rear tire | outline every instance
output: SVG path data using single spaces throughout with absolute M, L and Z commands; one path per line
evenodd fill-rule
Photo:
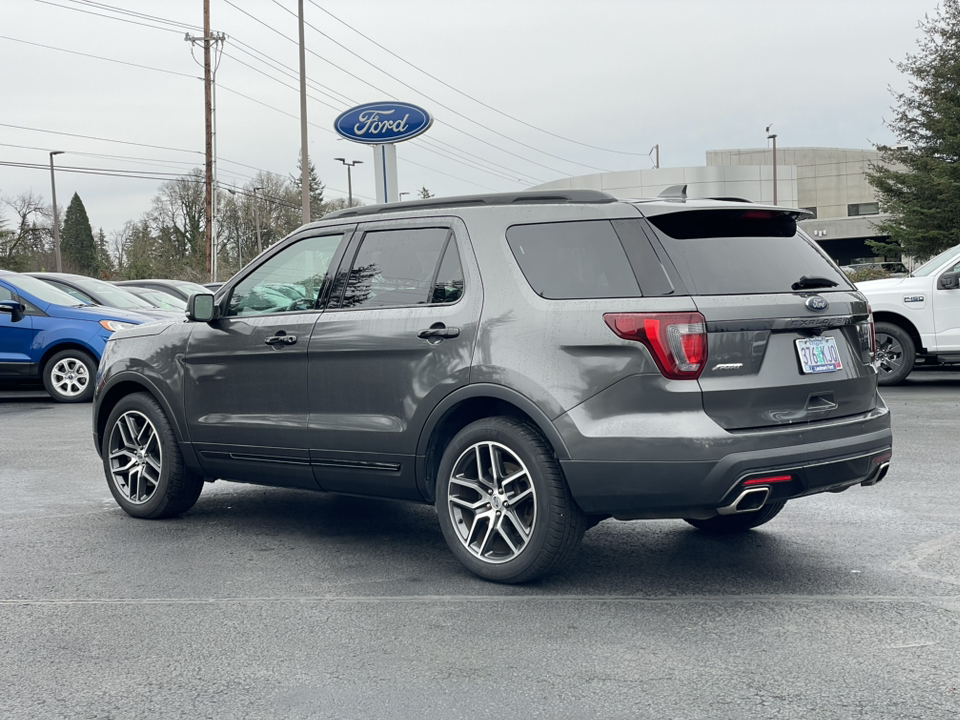
M 57 353 L 50 357 L 43 367 L 42 378 L 46 390 L 55 401 L 65 403 L 74 403 L 89 402 L 93 396 L 97 362 L 90 354 L 82 350 L 70 348 Z
M 916 346 L 910 334 L 898 325 L 884 322 L 876 323 L 877 360 L 879 364 L 878 384 L 882 386 L 896 385 L 904 381 L 913 369 L 916 357 Z
M 466 568 L 483 579 L 501 583 L 524 583 L 555 572 L 572 559 L 578 549 L 588 521 L 571 496 L 558 462 L 548 444 L 535 428 L 507 416 L 480 419 L 461 430 L 446 447 L 438 470 L 437 489 L 437 509 L 440 526 L 448 545 L 455 556 Z
M 152 519 L 172 517 L 184 513 L 194 505 L 203 488 L 203 478 L 186 467 L 171 425 L 159 403 L 148 393 L 135 393 L 121 399 L 110 414 L 103 437 L 102 454 L 104 470 L 109 488 L 115 500 L 126 513 L 134 517 Z
M 785 501 L 767 503 L 758 511 L 728 515 L 720 515 L 706 520 L 694 519 L 684 519 L 687 523 L 703 531 L 715 534 L 731 534 L 744 532 L 762 525 L 768 522 L 778 515 L 785 505 Z

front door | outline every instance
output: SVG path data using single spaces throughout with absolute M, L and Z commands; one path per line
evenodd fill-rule
M 0 377 L 21 377 L 36 373 L 35 368 L 32 364 L 29 352 L 34 335 L 31 315 L 26 315 L 17 322 L 13 322 L 11 314 L 6 312 L 0 312 Z M 22 302 L 12 288 L 0 282 L 0 301 L 11 301 Z
M 937 351 L 943 353 L 955 353 L 960 352 L 960 289 L 941 289 L 938 282 L 933 291 L 933 307 L 935 328 L 937 340 Z M 960 272 L 960 261 L 939 273 L 952 272 Z
M 324 489 L 338 492 L 418 499 L 414 465 L 419 434 L 428 414 L 444 396 L 468 382 L 482 300 L 478 269 L 463 224 L 453 218 L 370 224 L 354 240 L 345 257 L 340 287 L 335 286 L 328 307 L 317 323 L 310 343 L 309 368 L 310 410 L 309 445 L 318 481 Z
M 197 323 L 191 333 L 185 357 L 184 404 L 189 435 L 206 475 L 265 484 L 294 485 L 316 489 L 307 448 L 307 353 L 311 332 L 320 312 L 319 308 L 329 268 L 350 231 L 339 227 L 335 232 L 303 237 L 267 256 L 229 288 L 220 302 L 222 317 L 209 323 Z

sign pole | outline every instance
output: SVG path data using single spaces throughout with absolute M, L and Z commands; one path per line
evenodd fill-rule
M 373 146 L 375 176 L 376 186 L 376 199 L 378 204 L 399 202 L 398 187 L 396 143 L 387 143 Z

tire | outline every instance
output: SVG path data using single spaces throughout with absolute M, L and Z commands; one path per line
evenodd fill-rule
M 726 515 L 720 515 L 706 520 L 694 519 L 684 519 L 687 523 L 701 530 L 714 534 L 731 534 L 744 532 L 765 524 L 778 515 L 787 501 L 778 501 L 766 504 L 759 511 Z
M 887 386 L 899 384 L 907 377 L 912 370 L 916 359 L 916 346 L 910 334 L 898 325 L 884 322 L 876 323 L 877 358 L 879 365 L 878 385 Z
M 74 403 L 89 402 L 92 398 L 94 390 L 94 382 L 98 363 L 89 353 L 78 349 L 68 349 L 59 352 L 50 357 L 43 367 L 42 376 L 44 387 L 55 401 L 65 403 Z
M 439 466 L 437 485 L 437 511 L 442 532 L 453 554 L 470 571 L 486 580 L 511 584 L 527 582 L 555 572 L 575 557 L 588 521 L 571 496 L 560 467 L 549 445 L 535 429 L 524 423 L 505 416 L 480 419 L 461 430 L 446 447 Z
M 159 403 L 148 393 L 135 393 L 121 399 L 109 416 L 103 438 L 102 453 L 104 470 L 109 489 L 119 506 L 129 515 L 139 518 L 156 519 L 177 516 L 189 510 L 199 497 L 203 486 L 203 478 L 186 467 L 171 425 Z

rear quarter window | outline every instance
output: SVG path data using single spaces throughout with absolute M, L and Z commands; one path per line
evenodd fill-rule
M 542 297 L 550 299 L 575 299 L 633 297 L 641 296 L 641 290 L 616 231 L 609 220 L 535 224 L 511 226 L 505 235 L 510 248 L 531 288 Z

